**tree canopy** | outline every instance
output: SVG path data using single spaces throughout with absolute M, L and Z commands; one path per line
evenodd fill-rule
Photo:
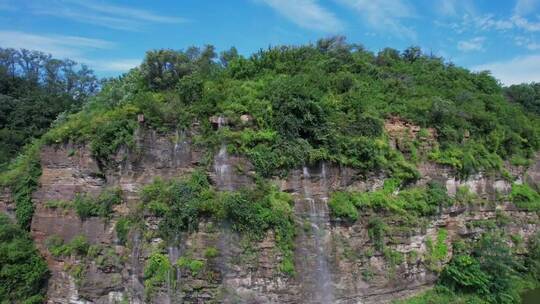
M 41 52 L 22 49 L 18 50 L 7 48 L 0 48 L 0 168 L 4 165 L 14 156 L 33 138 L 39 137 L 45 132 L 60 113 L 68 111 L 73 112 L 79 110 L 87 97 L 92 95 L 98 91 L 99 83 L 92 71 L 86 65 L 79 65 L 70 59 L 60 60 Z

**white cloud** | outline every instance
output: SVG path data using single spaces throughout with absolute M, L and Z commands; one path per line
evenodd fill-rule
M 459 41 L 457 47 L 460 50 L 465 52 L 474 51 L 483 51 L 484 49 L 483 45 L 485 41 L 485 37 L 477 37 L 467 40 Z
M 433 1 L 433 5 L 435 6 L 435 10 L 440 14 L 444 16 L 448 16 L 453 17 L 464 13 L 471 14 L 475 13 L 474 3 L 469 0 L 441 0 L 437 1 Z
M 341 21 L 336 18 L 334 14 L 323 7 L 315 0 L 298 0 L 294 1 L 284 0 L 260 0 L 291 21 L 304 28 L 327 32 L 338 32 L 343 29 L 343 25 Z
M 512 21 L 508 20 L 500 19 L 495 19 L 493 15 L 489 14 L 488 15 L 478 16 L 474 17 L 473 19 L 475 24 L 478 29 L 485 30 L 492 30 L 490 29 L 499 30 L 507 30 L 512 29 L 514 25 Z
M 386 31 L 398 36 L 403 36 L 409 39 L 416 39 L 416 34 L 414 30 L 402 24 L 401 19 L 414 17 L 413 8 L 402 0 L 381 0 L 377 1 L 371 0 L 335 0 L 357 11 L 368 25 L 380 31 Z
M 527 56 L 517 57 L 512 60 L 489 63 L 472 67 L 471 69 L 475 71 L 482 71 L 487 70 L 491 71 L 492 75 L 501 81 L 504 85 L 509 85 L 527 82 L 540 82 L 540 55 L 531 55 Z
M 525 37 L 521 36 L 517 36 L 516 38 L 515 36 L 515 42 L 517 46 L 524 47 L 528 49 L 529 50 L 540 50 L 540 44 L 535 41 L 532 39 Z
M 86 64 L 90 66 L 94 70 L 99 72 L 116 73 L 126 72 L 133 68 L 139 66 L 142 60 L 140 59 L 124 59 L 102 60 L 88 60 L 82 59 L 81 62 Z
M 540 2 L 539 0 L 518 0 L 515 6 L 514 10 L 515 14 L 520 15 L 526 15 L 535 11 L 538 6 L 539 6 Z
M 187 19 L 182 18 L 159 15 L 149 11 L 125 6 L 112 5 L 100 3 L 100 4 L 88 1 L 74 0 L 66 0 L 62 1 L 54 1 L 46 4 L 37 2 L 30 5 L 30 11 L 35 14 L 52 16 L 95 25 L 120 30 L 141 31 L 145 25 L 153 23 L 160 23 L 171 24 L 187 22 Z
M 47 34 L 36 34 L 17 31 L 0 31 L 0 43 L 3 47 L 20 48 L 24 48 L 32 50 L 36 50 L 51 54 L 57 57 L 63 58 L 68 57 L 72 59 L 76 59 L 82 55 L 84 50 L 93 49 L 107 49 L 113 47 L 113 43 L 105 40 L 76 36 L 70 36 Z
M 69 1 L 79 4 L 79 5 L 91 10 L 102 13 L 140 20 L 159 23 L 181 23 L 186 21 L 186 19 L 177 17 L 173 17 L 158 15 L 149 11 L 124 6 L 120 6 L 103 4 L 97 4 L 92 1 L 77 1 Z
M 535 32 L 540 31 L 540 22 L 532 22 L 525 18 L 517 15 L 515 15 L 511 19 L 516 26 L 517 27 L 522 29 L 526 31 Z

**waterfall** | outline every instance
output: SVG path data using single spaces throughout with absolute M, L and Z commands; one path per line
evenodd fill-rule
M 301 280 L 304 287 L 303 296 L 307 303 L 333 303 L 333 290 L 332 281 L 324 246 L 324 240 L 325 236 L 328 232 L 326 226 L 329 222 L 328 213 L 326 202 L 328 194 L 326 176 L 326 169 L 324 166 L 321 175 L 320 193 L 314 194 L 309 167 L 303 166 L 302 173 L 303 201 L 299 202 L 300 205 L 304 204 L 303 208 L 297 208 L 297 214 L 304 220 L 304 227 L 300 242 L 297 242 L 299 251 L 297 255 L 300 259 L 300 263 L 297 264 Z
M 142 273 L 142 268 L 140 264 L 139 258 L 141 242 L 139 231 L 135 231 L 133 235 L 133 241 L 131 257 L 131 272 L 130 276 L 131 280 L 132 295 L 132 299 L 131 303 L 138 304 L 143 303 L 144 293 L 144 285 L 140 281 L 138 276 L 141 271 Z
M 187 140 L 187 136 L 184 130 L 181 131 L 177 130 L 176 133 L 173 151 L 173 164 L 177 167 L 189 165 L 191 161 L 191 154 L 190 145 Z
M 216 178 L 218 188 L 225 190 L 233 190 L 232 182 L 231 169 L 226 143 L 222 142 L 220 149 L 218 153 L 214 158 L 214 171 Z M 224 118 L 220 115 L 218 118 L 218 129 L 222 128 L 225 122 Z
M 180 269 L 176 265 L 176 263 L 179 258 L 181 253 L 179 246 L 176 245 L 179 242 L 177 237 L 174 243 L 175 245 L 171 245 L 167 247 L 168 257 L 172 267 L 169 271 L 167 281 L 167 299 L 169 304 L 174 300 L 174 294 L 180 278 Z

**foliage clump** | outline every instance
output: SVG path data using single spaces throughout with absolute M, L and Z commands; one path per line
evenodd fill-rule
M 292 261 L 295 227 L 292 206 L 292 197 L 288 194 L 278 191 L 276 187 L 261 180 L 254 189 L 244 189 L 239 191 L 223 192 L 217 192 L 211 185 L 205 173 L 201 171 L 195 171 L 188 178 L 168 181 L 157 179 L 142 189 L 141 196 L 143 207 L 148 213 L 161 219 L 159 223 L 159 235 L 169 242 L 174 242 L 180 233 L 197 231 L 201 219 L 211 219 L 228 224 L 234 230 L 254 240 L 261 240 L 270 229 L 275 233 L 277 244 L 284 256 L 283 268 L 290 270 Z
M 63 239 L 56 235 L 53 235 L 46 240 L 46 246 L 50 253 L 55 257 L 63 257 L 73 255 L 86 256 L 90 247 L 85 237 L 82 235 L 75 236 L 70 242 L 66 243 L 65 244 Z
M 540 194 L 536 191 L 526 184 L 513 184 L 512 189 L 510 195 L 512 202 L 519 208 L 531 211 L 540 211 Z
M 4 214 L 0 214 L 0 283 L 0 299 L 6 303 L 42 303 L 45 299 L 46 285 L 49 274 L 46 263 L 36 249 L 28 233 L 15 224 Z
M 120 204 L 122 201 L 122 191 L 118 188 L 113 188 L 105 190 L 96 197 L 92 197 L 91 195 L 87 194 L 78 194 L 75 198 L 73 204 L 76 212 L 82 220 L 92 217 L 96 217 L 109 218 L 112 216 L 114 206 Z
M 61 60 L 41 52 L 23 49 L 0 48 L 0 171 L 7 168 L 10 161 L 19 153 L 23 151 L 23 147 L 42 135 L 46 132 L 57 117 L 80 110 L 88 97 L 93 95 L 99 90 L 99 83 L 92 70 L 69 59 Z
M 261 176 L 284 175 L 292 168 L 324 160 L 366 171 L 384 171 L 406 183 L 419 178 L 413 164 L 417 157 L 409 159 L 390 145 L 384 131 L 384 119 L 397 116 L 423 128 L 433 128 L 437 134 L 430 159 L 453 167 L 464 176 L 483 170 L 501 171 L 504 159 L 530 159 L 540 146 L 539 121 L 537 114 L 525 111 L 518 103 L 509 103 L 497 81 L 486 72 L 474 73 L 446 62 L 441 58 L 423 54 L 419 48 L 410 48 L 402 52 L 387 48 L 375 54 L 355 44 L 347 44 L 342 36 L 320 40 L 315 44 L 296 46 L 279 46 L 260 51 L 247 58 L 232 50 L 224 53 L 219 63 L 213 46 L 183 50 L 149 50 L 142 65 L 120 78 L 107 82 L 98 96 L 92 98 L 80 113 L 71 115 L 53 129 L 47 137 L 52 142 L 73 141 L 90 143 L 95 156 L 106 160 L 122 146 L 133 147 L 133 132 L 137 127 L 136 114 L 144 114 L 146 127 L 165 132 L 189 128 L 194 121 L 200 124 L 201 134 L 195 144 L 214 146 L 226 139 L 233 151 L 249 158 Z M 209 116 L 226 116 L 229 127 L 216 131 L 208 121 Z M 247 113 L 252 118 L 248 124 L 241 122 L 239 117 Z
M 41 141 L 36 141 L 27 147 L 25 153 L 18 156 L 10 165 L 7 171 L 3 172 L 0 176 L 0 187 L 7 187 L 11 190 L 16 209 L 16 216 L 17 222 L 24 230 L 29 230 L 35 207 L 32 201 L 32 193 L 38 188 L 38 181 L 42 172 L 39 157 L 39 152 L 41 145 Z
M 333 217 L 342 219 L 353 222 L 358 219 L 358 211 L 356 207 L 345 192 L 336 192 L 331 198 L 328 203 L 329 208 Z
M 176 265 L 182 269 L 186 269 L 189 270 L 192 276 L 196 276 L 202 271 L 205 266 L 205 262 L 203 260 L 195 259 L 191 258 L 187 256 L 184 256 L 179 258 Z
M 332 194 L 329 203 L 331 214 L 336 217 L 342 217 L 354 222 L 358 216 L 358 209 L 362 211 L 372 210 L 376 212 L 385 212 L 398 214 L 404 217 L 409 217 L 428 216 L 436 214 L 441 207 L 449 206 L 452 202 L 448 195 L 444 186 L 436 182 L 431 182 L 424 186 L 419 186 L 407 187 L 400 189 L 400 182 L 396 179 L 387 179 L 382 188 L 378 190 L 369 192 L 336 192 Z
M 171 271 L 173 266 L 171 264 L 167 256 L 163 254 L 158 252 L 153 252 L 149 257 L 146 262 L 144 270 L 144 275 L 145 295 L 148 299 L 155 292 L 156 288 L 162 285 L 168 281 L 168 280 L 172 280 Z

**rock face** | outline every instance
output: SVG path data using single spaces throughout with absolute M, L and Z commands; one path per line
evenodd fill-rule
M 451 254 L 434 264 L 428 261 L 429 252 L 428 243 L 433 242 L 442 228 L 447 232 L 446 245 L 459 238 L 474 238 L 485 229 L 481 224 L 503 218 L 512 219 L 500 222 L 509 233 L 527 238 L 538 230 L 538 214 L 519 210 L 509 203 L 488 204 L 484 206 L 465 206 L 442 210 L 438 215 L 426 219 L 424 225 L 409 230 L 390 229 L 384 241 L 385 251 L 375 249 L 368 232 L 368 214 L 361 214 L 360 219 L 352 224 L 331 221 L 326 203 L 330 192 L 341 189 L 366 191 L 382 187 L 384 175 L 363 176 L 353 170 L 322 163 L 312 167 L 300 168 L 290 173 L 288 178 L 274 181 L 281 189 L 293 195 L 298 226 L 295 254 L 296 275 L 291 277 L 278 270 L 282 257 L 276 247 L 273 233 L 269 233 L 264 240 L 256 244 L 248 243 L 228 228 L 217 223 L 203 222 L 196 233 L 179 235 L 177 245 L 166 248 L 171 263 L 184 255 L 204 263 L 201 269 L 170 274 L 170 281 L 149 296 L 144 292 L 144 264 L 149 255 L 149 243 L 162 244 L 163 240 L 145 237 L 135 230 L 130 233 L 128 243 L 120 246 L 115 228 L 119 215 L 124 215 L 137 206 L 140 189 L 157 177 L 167 179 L 186 175 L 204 160 L 205 151 L 192 143 L 193 134 L 188 132 L 160 135 L 154 132 L 138 130 L 134 150 L 121 150 L 106 168 L 93 159 L 87 147 L 74 145 L 48 146 L 41 151 L 42 174 L 39 188 L 33 197 L 36 208 L 31 231 L 39 249 L 46 258 L 52 273 L 48 289 L 48 303 L 335 303 L 383 303 L 417 293 L 431 286 L 437 278 L 437 268 L 449 260 Z M 79 193 L 97 194 L 109 187 L 119 187 L 123 190 L 124 204 L 115 207 L 115 215 L 108 221 L 93 217 L 82 222 L 73 209 L 51 208 L 50 201 L 70 201 Z M 481 197 L 494 201 L 498 193 L 507 193 L 512 186 L 501 178 L 478 175 L 464 181 L 455 178 L 451 170 L 431 164 L 423 164 L 420 168 L 422 176 L 420 184 L 435 180 L 443 182 L 451 195 L 461 186 L 466 186 Z M 208 170 L 217 187 L 223 190 L 239 189 L 253 184 L 249 162 L 233 155 L 218 155 L 214 158 L 216 163 Z M 84 235 L 90 244 L 102 246 L 93 261 L 74 257 L 53 258 L 46 245 L 48 237 L 57 236 L 68 242 L 78 235 Z M 540 159 L 528 171 L 515 173 L 537 182 L 540 175 Z M 11 202 L 9 192 L 0 192 L 0 208 L 8 210 Z M 144 223 L 150 230 L 155 229 L 156 223 L 149 219 Z M 214 248 L 217 254 L 208 254 L 208 248 Z M 391 253 L 402 258 L 389 259 Z

